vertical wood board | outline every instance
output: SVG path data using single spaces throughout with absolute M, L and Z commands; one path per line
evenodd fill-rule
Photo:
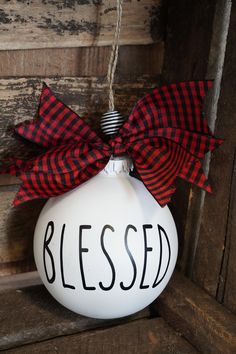
M 229 296 L 231 285 L 232 290 L 229 308 L 235 309 L 236 289 L 232 282 L 231 275 L 235 274 L 236 269 L 235 254 L 236 250 L 234 245 L 235 231 L 233 224 L 235 223 L 233 213 L 235 194 L 235 175 L 234 171 L 235 165 L 236 133 L 236 128 L 235 124 L 236 116 L 236 102 L 235 98 L 236 86 L 235 74 L 236 70 L 235 36 L 236 4 L 232 3 L 231 17 L 224 66 L 220 96 L 218 106 L 218 110 L 215 134 L 226 140 L 219 151 L 213 155 L 210 168 L 210 178 L 212 182 L 215 193 L 206 195 L 201 224 L 199 239 L 194 266 L 193 279 L 205 289 L 213 296 L 218 298 L 219 301 L 223 301 L 224 295 L 224 288 L 227 287 L 227 296 Z M 229 277 L 227 281 L 227 273 Z
M 215 121 L 217 120 L 217 114 L 216 114 L 221 81 L 222 71 L 226 42 L 230 12 L 231 1 L 217 0 L 214 12 L 212 35 L 210 42 L 210 51 L 207 66 L 207 77 L 215 79 L 212 89 L 210 90 L 203 109 L 206 115 L 210 129 L 214 130 Z M 181 267 L 185 274 L 191 277 L 193 271 L 197 245 L 198 244 L 199 232 L 204 201 L 208 193 L 194 186 L 190 191 L 189 203 L 186 221 L 185 232 L 186 247 L 185 247 Z M 211 158 L 211 154 L 207 154 L 203 160 L 203 168 L 208 176 L 209 165 Z M 213 193 L 217 192 L 214 188 L 214 172 L 213 174 L 213 178 L 210 176 L 210 182 L 213 188 Z M 216 154 L 221 153 L 221 148 L 212 154 Z M 218 270 L 216 267 L 213 272 Z
M 167 22 L 164 60 L 163 64 L 162 79 L 164 83 L 192 80 L 199 80 L 206 79 L 206 75 L 212 35 L 215 6 L 215 0 L 198 0 L 190 1 L 186 0 L 180 1 L 170 0 L 168 3 L 166 23 Z M 176 222 L 179 236 L 180 247 L 179 252 L 179 258 L 178 262 L 181 269 L 185 269 L 186 259 L 188 256 L 190 237 L 185 234 L 185 228 L 188 210 L 190 186 L 184 181 L 177 179 L 176 182 L 177 189 L 172 199 L 170 206 Z

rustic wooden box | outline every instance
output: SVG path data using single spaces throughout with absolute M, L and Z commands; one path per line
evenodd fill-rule
M 213 185 L 214 192 L 211 196 L 178 180 L 177 192 L 170 206 L 178 227 L 180 247 L 177 269 L 167 288 L 151 307 L 129 318 L 113 321 L 101 321 L 83 318 L 64 309 L 53 300 L 40 283 L 35 267 L 32 254 L 32 240 L 35 223 L 44 201 L 33 201 L 13 209 L 11 203 L 20 181 L 7 175 L 0 177 L 0 349 L 7 353 L 155 353 L 225 353 L 236 353 L 236 198 L 235 150 L 236 146 L 236 98 L 236 53 L 235 48 L 236 30 L 236 3 L 228 0 L 178 0 L 126 0 L 124 4 L 120 51 L 115 86 L 118 108 L 128 114 L 136 100 L 150 89 L 163 83 L 209 78 L 215 80 L 213 89 L 207 100 L 206 109 L 211 127 L 217 136 L 225 139 L 225 143 L 219 151 L 205 159 L 205 168 Z M 9 131 L 14 124 L 34 116 L 42 81 L 46 81 L 65 102 L 85 117 L 96 129 L 100 116 L 107 108 L 106 83 L 107 66 L 114 30 L 116 1 L 28 0 L 10 1 L 2 0 L 0 7 L 0 159 L 11 155 L 28 157 L 35 153 L 35 148 L 13 138 Z

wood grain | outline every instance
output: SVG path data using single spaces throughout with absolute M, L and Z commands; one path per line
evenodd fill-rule
M 111 50 L 110 46 L 97 47 L 66 48 L 46 48 L 40 50 L 36 49 L 9 51 L 10 50 L 0 51 L 0 77 L 38 77 L 73 76 L 91 77 L 106 76 L 107 72 L 109 57 Z M 121 77 L 136 77 L 146 75 L 157 75 L 161 74 L 164 51 L 164 45 L 163 40 L 150 45 L 128 46 L 120 46 L 119 53 L 116 76 Z
M 206 78 L 214 78 L 214 84 L 212 88 L 209 92 L 205 100 L 205 104 L 203 108 L 211 130 L 214 130 L 214 123 L 217 118 L 216 110 L 217 112 L 218 97 L 221 87 L 221 76 L 226 40 L 228 21 L 229 21 L 230 9 L 231 3 L 220 0 L 216 2 L 215 6 L 212 10 L 213 17 L 212 32 L 210 39 L 210 49 L 208 57 Z M 184 234 L 184 244 L 183 253 L 181 259 L 181 268 L 188 277 L 192 277 L 193 270 L 196 251 L 199 235 L 199 231 L 205 196 L 207 194 L 202 190 L 195 186 L 191 186 L 187 213 L 186 218 Z M 203 161 L 204 170 L 208 171 L 208 163 L 211 157 L 208 153 Z M 213 184 L 213 193 L 218 193 L 214 188 L 214 172 L 211 181 Z M 221 153 L 220 149 L 213 153 L 216 154 Z
M 57 302 L 49 293 L 43 285 L 21 289 L 1 292 L 0 297 L 1 308 L 0 309 L 0 350 L 14 347 L 29 343 L 40 341 L 60 336 L 65 336 L 69 334 L 82 332 L 89 329 L 94 329 L 100 327 L 105 327 L 134 320 L 140 318 L 149 317 L 149 310 L 147 309 L 127 318 L 112 320 L 99 320 L 85 317 L 74 313 L 68 310 Z
M 0 281 L 1 279 L 1 278 L 10 275 L 14 275 L 26 272 L 31 272 L 36 270 L 36 266 L 35 266 L 32 253 L 31 248 L 29 248 L 29 255 L 28 253 L 26 257 L 25 255 L 25 259 L 20 259 L 22 260 L 16 261 L 12 260 L 11 262 L 7 263 L 1 263 L 0 266 Z
M 170 328 L 160 317 L 156 319 L 144 319 L 106 329 L 90 331 L 80 335 L 73 335 L 52 339 L 45 342 L 34 344 L 13 349 L 5 352 L 7 353 L 24 354 L 30 353 L 35 354 L 57 353 L 64 354 L 74 353 L 93 354 L 95 353 L 104 354 L 112 353 L 117 354 L 152 354 L 156 353 L 165 354 L 196 354 L 199 352 L 195 349 L 177 333 Z
M 163 79 L 168 82 L 176 81 L 204 79 L 206 74 L 212 35 L 214 15 L 216 3 L 214 0 L 194 0 L 190 2 L 186 0 L 179 1 L 171 0 L 168 2 L 167 15 L 167 22 L 165 48 L 165 53 L 163 69 Z
M 207 69 L 210 49 L 213 27 L 213 21 L 216 3 L 215 0 L 195 0 L 191 1 L 185 0 L 180 1 L 170 0 L 167 5 L 167 23 L 165 45 L 165 51 L 162 75 L 162 79 L 164 83 L 192 80 L 201 80 L 206 78 Z M 180 244 L 179 255 L 179 267 L 186 272 L 186 266 L 189 253 L 189 247 L 192 243 L 191 236 L 191 232 L 186 234 L 185 230 L 186 222 L 189 217 L 188 212 L 190 185 L 178 178 L 176 182 L 177 190 L 173 197 L 170 207 L 176 221 Z M 190 231 L 193 226 L 190 224 Z
M 42 282 L 37 271 L 30 271 L 32 272 L 28 272 L 11 275 L 0 277 L 0 292 L 8 290 L 8 291 L 11 290 L 15 289 L 15 290 L 34 286 L 43 284 L 42 283 Z
M 172 326 L 178 331 L 202 353 L 213 354 L 231 354 L 236 352 L 236 318 L 226 309 L 204 291 L 192 283 L 189 279 L 185 278 L 182 274 L 176 272 L 165 290 L 157 300 L 155 304 L 156 308 L 161 316 Z
M 8 186 L 18 184 L 20 183 L 20 180 L 17 178 L 13 176 L 11 176 L 8 174 L 3 174 L 1 175 L 0 176 L 0 186 Z
M 102 1 L 78 1 L 70 0 L 66 1 L 42 0 L 16 0 L 10 1 L 1 0 L 0 17 L 0 49 L 11 49 L 48 48 L 72 47 L 102 45 L 109 45 L 113 42 L 114 31 L 116 20 L 116 0 Z M 148 44 L 159 39 L 162 33 L 158 33 L 157 26 L 159 22 L 157 17 L 159 14 L 159 0 L 130 0 L 123 3 L 123 24 L 120 39 L 120 44 Z
M 236 270 L 235 247 L 234 239 L 236 234 L 234 227 L 235 223 L 233 214 L 234 210 L 235 190 L 235 171 L 236 129 L 235 125 L 236 113 L 236 103 L 235 98 L 236 82 L 235 78 L 236 66 L 235 40 L 236 38 L 235 30 L 236 20 L 236 4 L 232 2 L 232 8 L 227 43 L 224 65 L 220 96 L 218 104 L 218 111 L 216 124 L 215 135 L 221 137 L 225 140 L 220 150 L 212 157 L 210 169 L 210 179 L 213 181 L 214 193 L 210 195 L 206 195 L 201 224 L 199 239 L 193 271 L 193 279 L 209 293 L 220 301 L 224 303 L 224 293 L 226 287 L 225 304 L 231 309 L 236 311 L 236 290 L 234 277 Z

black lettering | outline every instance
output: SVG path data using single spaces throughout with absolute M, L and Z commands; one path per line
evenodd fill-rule
M 63 287 L 66 288 L 75 289 L 75 287 L 71 285 L 66 283 L 65 280 L 64 275 L 63 258 L 63 248 L 64 238 L 65 224 L 63 224 L 61 235 L 60 250 L 60 261 L 61 275 Z
M 112 277 L 111 284 L 108 286 L 104 286 L 100 281 L 99 284 L 100 288 L 105 291 L 111 290 L 114 285 L 115 279 L 115 270 L 114 265 L 108 253 L 105 248 L 104 243 L 104 237 L 106 229 L 110 229 L 113 233 L 115 231 L 113 227 L 109 225 L 105 225 L 103 228 L 101 235 L 101 246 L 102 250 L 108 261 L 111 268 L 112 273 Z
M 164 278 L 169 267 L 170 260 L 171 256 L 171 250 L 169 240 L 167 235 L 164 229 L 158 224 L 159 239 L 160 249 L 160 255 L 158 267 L 157 273 L 156 277 L 152 286 L 154 289 L 158 284 L 162 283 L 161 282 Z M 162 234 L 164 234 L 164 236 L 167 242 L 168 248 L 168 253 L 169 251 L 167 265 L 164 273 L 162 277 L 158 280 L 160 273 L 162 262 Z
M 79 259 L 81 274 L 82 281 L 83 287 L 86 290 L 96 290 L 96 288 L 92 286 L 87 286 L 86 283 L 85 278 L 83 265 L 82 254 L 83 252 L 87 253 L 89 251 L 88 248 L 83 248 L 82 245 L 82 234 L 83 230 L 90 229 L 91 229 L 91 225 L 80 225 L 79 230 Z
M 127 243 L 129 229 L 131 229 L 137 232 L 137 229 L 132 225 L 128 225 L 125 232 L 125 247 L 131 261 L 133 268 L 133 278 L 131 284 L 127 286 L 125 286 L 123 282 L 120 282 L 120 286 L 122 290 L 129 290 L 134 284 L 136 279 L 137 273 L 137 269 L 136 264 L 128 246 L 128 241 Z
M 148 229 L 152 229 L 152 225 L 148 224 L 145 224 L 144 226 L 143 224 L 144 241 L 144 262 L 142 276 L 140 285 L 140 289 L 150 288 L 149 287 L 149 285 L 143 285 L 146 271 L 147 261 L 147 252 L 151 252 L 152 251 L 152 247 L 147 247 L 147 235 L 146 230 Z
M 46 277 L 48 281 L 48 282 L 52 284 L 55 280 L 56 275 L 55 271 L 55 267 L 54 260 L 51 250 L 49 249 L 49 245 L 53 236 L 54 232 L 54 225 L 53 221 L 50 221 L 47 226 L 44 238 L 43 253 L 43 260 Z M 46 250 L 51 262 L 52 271 L 52 275 L 50 279 L 49 277 L 46 265 Z M 47 237 L 49 229 L 51 230 L 50 236 L 49 236 L 47 240 Z

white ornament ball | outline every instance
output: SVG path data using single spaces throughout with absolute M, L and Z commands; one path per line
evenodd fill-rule
M 43 282 L 48 290 L 56 300 L 69 309 L 75 312 L 89 317 L 107 319 L 122 317 L 136 312 L 147 306 L 163 291 L 169 280 L 176 264 L 178 245 L 176 229 L 174 221 L 168 207 L 161 208 L 144 186 L 142 182 L 128 175 L 129 162 L 126 158 L 118 160 L 110 160 L 105 169 L 99 174 L 75 189 L 57 197 L 50 198 L 42 210 L 36 226 L 34 240 L 34 255 L 37 268 Z

